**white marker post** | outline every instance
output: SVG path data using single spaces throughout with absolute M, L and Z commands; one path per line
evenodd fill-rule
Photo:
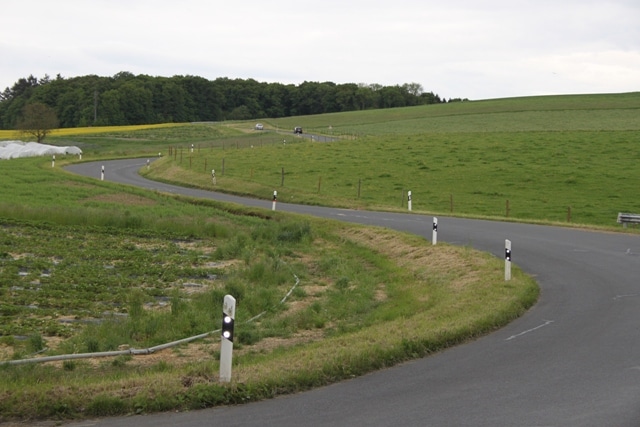
M 505 240 L 505 281 L 507 281 L 511 280 L 511 261 L 512 257 L 511 246 L 511 241 L 509 240 Z
M 231 382 L 233 342 L 236 299 L 230 295 L 225 295 L 223 303 L 223 314 L 221 340 L 220 363 L 220 382 Z
M 438 224 L 438 220 L 437 217 L 433 217 L 433 224 L 432 241 L 432 245 L 436 245 L 437 243 Z
M 412 191 L 408 191 L 408 211 L 412 211 Z
M 150 168 L 150 161 L 148 158 L 146 162 L 147 170 Z
M 104 181 L 105 173 L 105 169 L 104 164 L 101 169 L 101 181 Z
M 194 144 L 191 144 L 191 153 L 195 152 L 194 151 Z
M 56 167 L 55 166 L 55 155 L 52 155 L 52 168 Z
M 272 210 L 275 211 L 276 209 L 277 196 L 277 192 L 275 189 L 273 193 Z

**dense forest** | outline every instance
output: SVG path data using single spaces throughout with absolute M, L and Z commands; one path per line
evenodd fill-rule
M 37 102 L 44 104 L 55 111 L 61 127 L 73 127 L 146 124 L 154 123 L 238 120 L 267 117 L 280 117 L 419 105 L 446 102 L 432 92 L 425 92 L 420 84 L 414 83 L 392 86 L 384 86 L 376 84 L 337 84 L 330 82 L 304 82 L 299 85 L 261 82 L 251 79 L 239 79 L 219 78 L 211 80 L 195 76 L 156 77 L 122 72 L 110 77 L 102 77 L 94 75 L 66 78 L 59 75 L 54 78 L 47 76 L 39 79 L 32 76 L 19 79 L 11 88 L 7 87 L 0 95 L 0 129 L 14 129 L 26 105 Z

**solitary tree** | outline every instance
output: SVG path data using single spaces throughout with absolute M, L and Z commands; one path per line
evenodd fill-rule
M 46 105 L 41 103 L 33 103 L 25 106 L 23 110 L 22 115 L 18 120 L 16 128 L 24 134 L 30 136 L 35 137 L 38 143 L 41 143 L 44 139 L 53 129 L 57 128 L 59 124 L 57 116 L 54 110 Z

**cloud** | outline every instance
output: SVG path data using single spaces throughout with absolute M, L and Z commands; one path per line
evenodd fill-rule
M 251 0 L 221 3 L 201 0 L 165 1 L 131 0 L 127 1 L 31 0 L 27 30 L 22 19 L 5 19 L 0 30 L 0 87 L 10 86 L 21 77 L 51 75 L 73 76 L 90 74 L 111 75 L 121 71 L 164 76 L 187 74 L 213 79 L 218 77 L 241 78 L 296 84 L 306 81 L 363 82 L 389 85 L 416 82 L 444 97 L 465 97 L 474 99 L 558 93 L 621 92 L 640 90 L 637 74 L 640 49 L 640 7 L 635 0 L 562 0 L 490 0 L 483 2 L 467 0 L 324 1 L 311 3 L 288 0 L 259 1 Z M 4 16 L 24 16 L 23 4 L 14 1 L 2 6 Z

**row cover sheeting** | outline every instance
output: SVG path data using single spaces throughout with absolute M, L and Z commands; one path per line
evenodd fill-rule
M 74 155 L 78 155 L 82 154 L 82 150 L 74 146 L 65 146 L 63 147 L 37 143 L 35 142 L 9 141 L 0 141 L 0 159 L 4 160 L 8 159 L 39 156 L 54 155 L 64 155 L 69 154 Z

